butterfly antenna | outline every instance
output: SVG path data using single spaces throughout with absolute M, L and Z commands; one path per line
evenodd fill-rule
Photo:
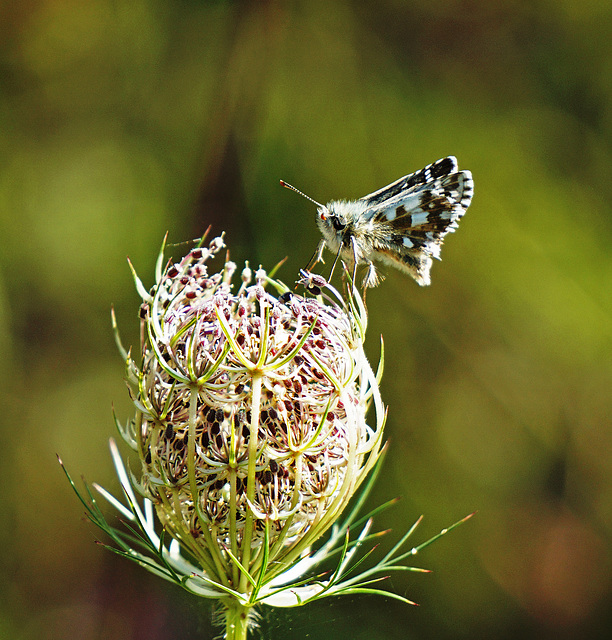
M 295 192 L 317 205 L 317 206 L 321 208 L 326 209 L 326 207 L 305 194 L 296 188 L 282 180 L 280 180 L 280 185 Z

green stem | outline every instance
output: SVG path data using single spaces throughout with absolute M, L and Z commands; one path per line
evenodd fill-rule
M 249 501 L 254 502 L 255 493 L 256 469 L 258 442 L 259 423 L 261 407 L 261 396 L 263 377 L 261 371 L 257 371 L 252 374 L 251 419 L 248 453 L 247 490 L 247 497 Z M 254 517 L 250 509 L 247 509 L 246 519 L 244 529 L 243 538 L 241 543 L 242 551 L 242 556 L 240 559 L 245 570 L 248 571 L 251 560 L 251 543 L 254 527 Z M 242 594 L 246 593 L 248 583 L 247 576 L 243 574 L 240 579 L 239 590 Z
M 212 535 L 208 523 L 204 521 L 200 516 L 199 495 L 199 490 L 197 484 L 195 464 L 196 464 L 196 450 L 195 445 L 197 413 L 198 407 L 198 389 L 196 385 L 192 385 L 189 408 L 188 439 L 187 445 L 188 449 L 187 463 L 189 484 L 195 509 L 197 516 L 200 521 L 202 531 L 207 543 L 206 547 L 210 552 L 217 571 L 217 577 L 220 582 L 227 585 L 227 571 L 223 561 L 223 557 L 217 545 L 216 540 Z M 199 552 L 195 554 L 198 559 L 201 555 Z M 203 562 L 207 561 L 205 556 Z M 206 567 L 207 563 L 201 566 Z
M 226 613 L 226 640 L 246 640 L 248 631 L 248 623 L 250 607 L 242 605 L 235 600 L 230 600 L 227 606 Z

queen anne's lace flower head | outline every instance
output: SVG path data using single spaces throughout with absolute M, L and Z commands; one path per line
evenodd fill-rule
M 189 550 L 212 575 L 224 572 L 230 585 L 240 573 L 232 555 L 245 567 L 260 562 L 265 547 L 275 563 L 297 545 L 304 549 L 304 537 L 310 544 L 336 519 L 379 451 L 382 430 L 369 428 L 365 416 L 375 383 L 362 348 L 363 320 L 339 304 L 289 294 L 277 298 L 265 288 L 272 283 L 261 268 L 254 277 L 246 266 L 237 292 L 230 283 L 237 266 L 227 260 L 219 273 L 209 273 L 208 262 L 224 247 L 222 238 L 216 238 L 206 247 L 195 248 L 178 263 L 170 264 L 143 303 L 141 314 L 146 328 L 142 366 L 134 371 L 133 395 L 138 411 L 134 434 L 142 464 L 141 485 L 167 531 Z

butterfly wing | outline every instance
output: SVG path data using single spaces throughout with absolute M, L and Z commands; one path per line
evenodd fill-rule
M 470 171 L 458 171 L 456 158 L 449 156 L 429 165 L 423 169 L 400 179 L 384 188 L 361 199 L 368 205 L 368 216 L 382 232 L 373 239 L 374 256 L 409 273 L 421 285 L 428 285 L 430 281 L 430 270 L 433 258 L 439 258 L 442 243 L 446 234 L 455 230 L 470 204 L 473 194 L 473 181 Z

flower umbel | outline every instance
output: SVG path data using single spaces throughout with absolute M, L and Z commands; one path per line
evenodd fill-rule
M 266 564 L 266 579 L 273 577 L 288 556 L 297 556 L 329 527 L 372 465 L 380 449 L 382 418 L 374 430 L 366 424 L 365 413 L 376 384 L 364 355 L 360 335 L 364 319 L 350 316 L 340 306 L 289 295 L 286 303 L 265 290 L 269 280 L 263 269 L 256 273 L 253 283 L 250 269 L 244 268 L 241 287 L 234 294 L 230 281 L 236 266 L 228 261 L 221 272 L 210 275 L 206 264 L 223 246 L 222 238 L 215 238 L 207 248 L 196 248 L 178 263 L 170 265 L 141 307 L 148 339 L 143 346 L 143 363 L 139 371 L 130 361 L 131 389 L 138 412 L 129 440 L 135 443 L 142 463 L 141 488 L 152 502 L 163 527 L 191 553 L 209 578 L 246 596 L 255 588 L 250 579 Z
M 336 522 L 380 456 L 385 415 L 375 376 L 363 352 L 367 320 L 365 308 L 348 275 L 345 297 L 317 276 L 316 297 L 299 296 L 261 269 L 253 273 L 246 264 L 236 291 L 231 283 L 237 266 L 226 257 L 218 273 L 211 269 L 225 245 L 221 235 L 205 246 L 204 239 L 180 261 L 164 264 L 164 245 L 158 259 L 155 285 L 148 292 L 134 272 L 135 283 L 142 297 L 140 365 L 117 341 L 125 358 L 128 386 L 137 411 L 134 419 L 119 428 L 124 439 L 138 454 L 140 472 L 128 475 L 113 441 L 111 448 L 128 507 L 97 485 L 93 485 L 132 523 L 127 532 L 109 525 L 88 488 L 88 500 L 82 498 L 91 520 L 111 536 L 114 550 L 198 595 L 218 599 L 225 611 L 226 638 L 246 638 L 254 605 L 295 606 L 333 593 L 382 592 L 369 586 L 385 570 L 410 568 L 397 563 L 423 546 L 402 554 L 398 553 L 411 531 L 373 568 L 355 576 L 355 552 L 369 537 L 370 521 L 356 521 L 356 506 L 341 525 Z M 337 569 L 326 579 L 304 577 L 331 554 L 339 555 Z M 331 528 L 330 536 L 318 551 L 312 551 L 313 544 Z M 370 404 L 375 408 L 372 423 L 365 421 Z M 351 542 L 349 532 L 361 525 L 361 533 Z M 156 528 L 154 512 L 163 529 Z

